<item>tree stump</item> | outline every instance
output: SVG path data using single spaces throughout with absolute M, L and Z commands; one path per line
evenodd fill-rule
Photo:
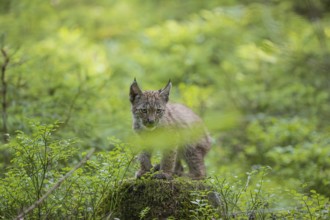
M 142 179 L 126 180 L 117 187 L 111 190 L 100 206 L 100 215 L 104 217 L 106 216 L 110 219 L 118 218 L 121 220 L 144 219 L 166 219 L 170 218 L 179 219 L 190 219 L 192 212 L 190 211 L 196 209 L 196 204 L 192 202 L 203 197 L 207 198 L 211 188 L 201 181 L 193 181 L 189 179 L 178 179 L 180 178 L 172 180 Z

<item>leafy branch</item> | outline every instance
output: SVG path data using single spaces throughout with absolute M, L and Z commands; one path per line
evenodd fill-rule
M 61 184 L 68 178 L 78 169 L 86 163 L 91 157 L 95 150 L 94 147 L 86 156 L 86 157 L 82 160 L 71 170 L 67 173 L 55 183 L 51 189 L 45 193 L 42 197 L 29 207 L 22 212 L 15 218 L 16 220 L 23 219 L 23 217 L 34 209 L 39 205 L 55 190 L 60 187 Z

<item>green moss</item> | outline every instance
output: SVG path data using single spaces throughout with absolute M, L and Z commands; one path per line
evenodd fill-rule
M 108 196 L 104 199 L 100 209 L 100 214 L 103 216 L 111 214 L 112 217 L 116 217 L 122 220 L 129 219 L 155 219 L 172 217 L 176 219 L 189 219 L 190 211 L 197 207 L 190 201 L 196 200 L 196 193 L 191 193 L 197 191 L 205 195 L 209 188 L 203 182 L 184 179 L 177 179 L 169 181 L 161 180 L 140 179 L 138 180 L 126 180 L 119 186 L 109 192 Z

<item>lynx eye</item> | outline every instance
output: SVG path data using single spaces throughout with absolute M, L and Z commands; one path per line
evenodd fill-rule
M 159 114 L 162 113 L 162 109 L 157 109 L 156 112 L 157 113 Z
M 138 110 L 142 113 L 147 113 L 147 109 L 140 109 Z

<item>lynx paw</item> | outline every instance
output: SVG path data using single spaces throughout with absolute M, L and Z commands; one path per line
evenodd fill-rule
M 156 165 L 149 170 L 142 170 L 144 169 L 139 170 L 135 173 L 135 177 L 138 179 L 142 177 L 143 176 L 147 176 L 149 174 L 157 172 L 160 170 L 160 165 L 158 164 Z
M 151 176 L 155 179 L 160 179 L 169 180 L 173 179 L 172 175 L 166 173 L 161 172 L 153 174 L 153 176 Z
M 150 172 L 148 171 L 143 170 L 139 170 L 135 173 L 135 177 L 138 179 L 139 179 L 146 174 Z

